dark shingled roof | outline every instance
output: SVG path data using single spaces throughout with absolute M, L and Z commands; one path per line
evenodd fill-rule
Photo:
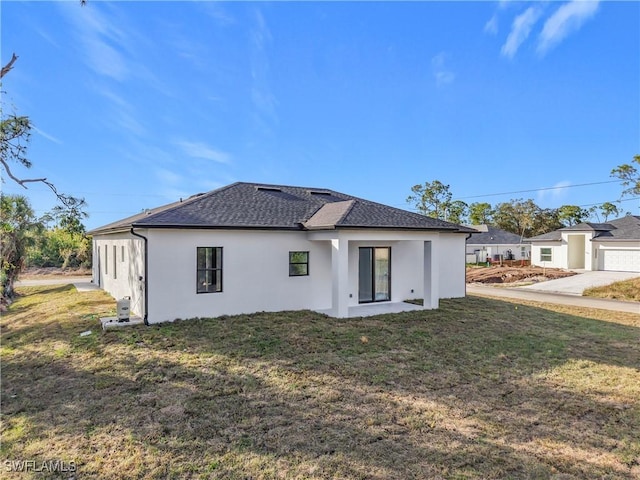
M 306 222 L 309 228 L 377 228 L 431 230 L 472 233 L 473 229 L 329 190 L 289 186 L 267 185 L 239 182 L 207 193 L 194 196 L 184 201 L 172 203 L 96 229 L 89 233 L 96 234 L 136 227 L 143 228 L 248 228 L 290 230 L 304 230 Z
M 606 223 L 596 223 L 586 222 L 570 227 L 563 228 L 527 239 L 533 242 L 554 241 L 561 241 L 561 233 L 566 231 L 573 232 L 594 232 L 594 240 L 601 241 L 640 241 L 640 216 L 629 215 Z
M 473 233 L 470 239 L 467 240 L 467 244 L 492 245 L 500 244 L 501 245 L 528 243 L 529 242 L 522 241 L 519 235 L 512 233 L 490 225 L 467 225 L 471 228 L 477 229 L 480 233 Z

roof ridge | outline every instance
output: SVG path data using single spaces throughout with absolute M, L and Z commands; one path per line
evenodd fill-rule
M 357 200 L 353 199 L 348 199 L 350 200 L 344 200 L 340 202 L 332 202 L 335 203 L 340 203 L 345 202 L 349 203 L 349 204 L 343 213 L 340 217 L 336 222 L 336 224 L 338 224 L 350 213 L 354 206 Z

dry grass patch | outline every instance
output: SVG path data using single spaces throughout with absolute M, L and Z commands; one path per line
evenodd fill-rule
M 75 460 L 79 478 L 222 478 L 226 479 L 327 478 L 405 479 L 410 478 L 636 478 L 640 473 L 640 393 L 640 316 L 622 314 L 619 321 L 612 312 L 556 310 L 477 297 L 443 301 L 441 310 L 344 320 L 331 319 L 311 312 L 288 312 L 183 321 L 170 324 L 80 335 L 86 329 L 97 330 L 96 313 L 109 313 L 115 303 L 102 292 L 76 293 L 72 287 L 27 288 L 2 321 L 2 459 Z
M 640 302 L 640 277 L 627 280 L 621 281 L 605 286 L 589 288 L 583 292 L 583 296 L 613 299 L 628 301 Z

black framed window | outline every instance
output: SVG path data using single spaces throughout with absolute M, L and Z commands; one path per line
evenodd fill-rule
M 222 247 L 197 247 L 197 293 L 209 293 L 222 292 Z
M 552 261 L 552 250 L 553 249 L 544 247 L 540 249 L 540 261 Z
M 309 275 L 309 251 L 290 251 L 289 254 L 289 276 L 305 276 Z

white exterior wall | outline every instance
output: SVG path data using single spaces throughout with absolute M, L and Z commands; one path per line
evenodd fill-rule
M 632 252 L 636 252 L 635 254 L 636 261 L 622 271 L 640 271 L 638 267 L 637 257 L 640 257 L 640 242 L 627 241 L 618 241 L 616 242 L 607 242 L 599 243 L 593 242 L 594 257 L 594 264 L 598 270 L 604 270 L 605 264 L 604 266 L 605 251 L 609 251 L 622 250 Z
M 178 318 L 209 317 L 266 311 L 313 309 L 325 309 L 331 307 L 331 252 L 329 243 L 308 242 L 305 232 L 291 232 L 208 230 L 148 230 L 149 247 L 149 322 L 154 323 L 174 320 Z M 196 247 L 223 247 L 222 292 L 196 294 Z M 289 277 L 289 251 L 309 251 L 309 275 Z
M 116 299 L 131 297 L 131 311 L 133 315 L 144 316 L 144 241 L 127 233 L 116 233 L 118 234 L 101 235 L 93 236 L 93 256 L 92 281 L 110 294 Z M 115 264 L 114 261 L 114 246 L 115 248 Z
M 135 230 L 148 238 L 148 323 L 171 321 L 179 318 L 210 317 L 267 311 L 300 310 L 332 310 L 336 316 L 345 316 L 345 308 L 358 305 L 358 248 L 366 246 L 391 247 L 391 302 L 430 296 L 425 308 L 436 308 L 438 298 L 464 297 L 465 293 L 465 234 L 361 230 L 299 231 L 168 229 Z M 94 281 L 116 298 L 131 296 L 133 313 L 143 316 L 144 260 L 144 241 L 126 233 L 94 236 Z M 223 247 L 222 292 L 197 294 L 197 247 Z M 309 251 L 309 276 L 289 277 L 289 251 Z M 117 278 L 113 278 L 113 245 L 117 250 Z M 108 250 L 108 270 L 104 269 L 104 248 Z M 429 292 L 424 291 L 426 277 L 432 286 Z M 125 262 L 121 258 L 121 246 L 125 246 Z M 425 261 L 425 251 L 431 252 L 431 260 Z M 424 268 L 425 264 L 430 267 L 427 273 Z
M 437 253 L 439 265 L 439 298 L 453 298 L 464 297 L 466 294 L 465 271 L 466 267 L 465 263 L 465 259 L 462 253 L 465 248 L 465 235 L 455 234 L 440 234 Z
M 532 265 L 566 269 L 595 270 L 602 269 L 597 251 L 599 247 L 592 240 L 593 232 L 569 232 L 561 232 L 561 240 L 547 243 L 537 242 L 532 245 L 531 260 Z M 542 248 L 552 248 L 552 262 L 541 262 L 540 257 Z
M 554 268 L 567 268 L 567 246 L 558 241 L 554 242 L 544 243 L 536 243 L 532 244 L 531 257 L 531 264 L 535 266 Z M 552 260 L 543 262 L 540 260 L 542 248 L 551 248 L 552 252 Z

